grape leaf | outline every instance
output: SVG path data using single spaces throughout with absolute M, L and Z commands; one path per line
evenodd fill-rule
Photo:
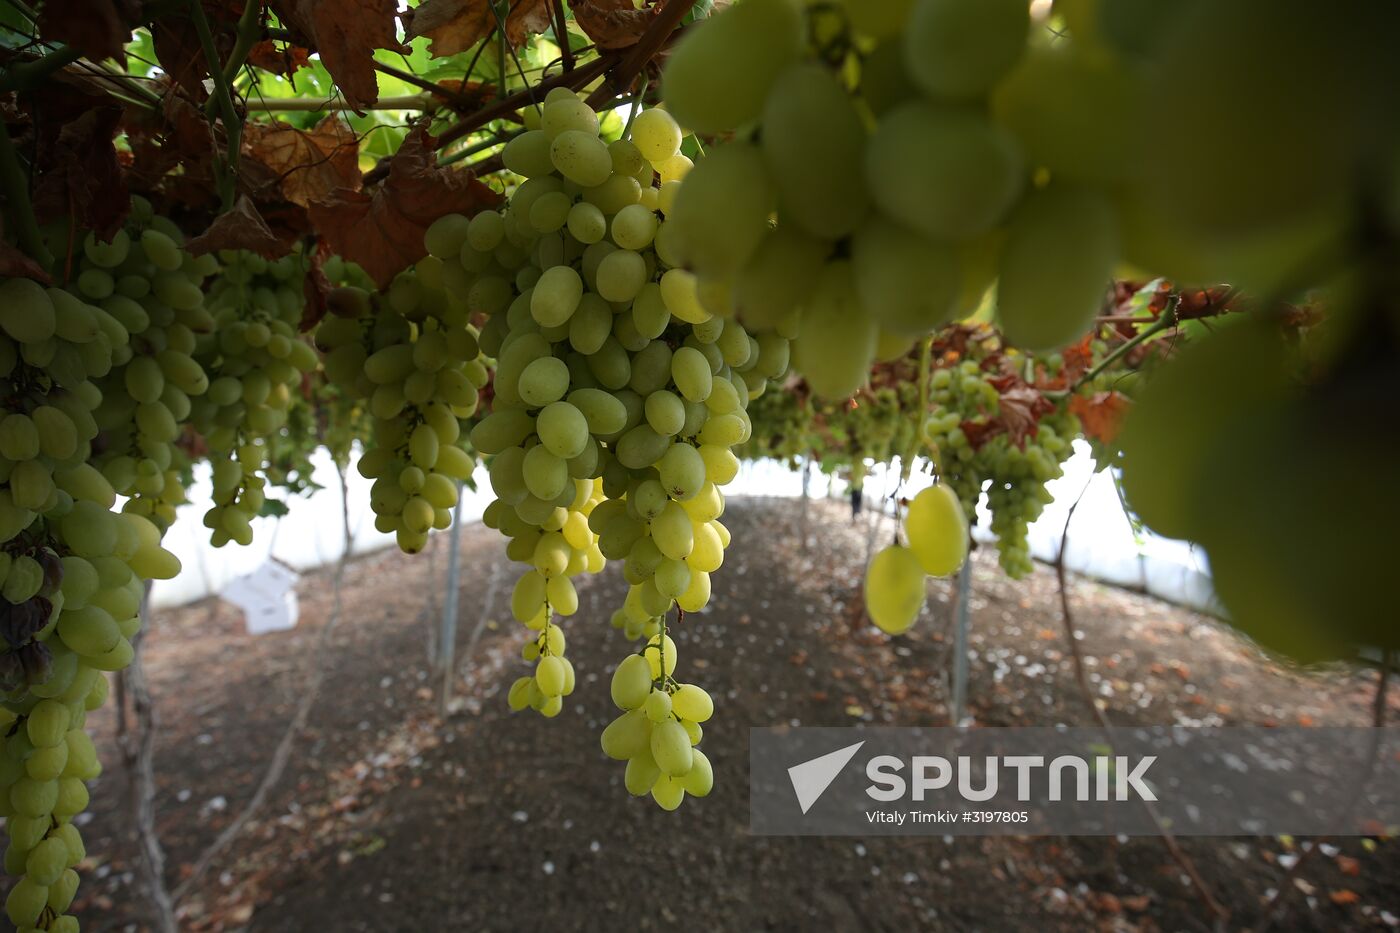
M 299 331 L 308 332 L 324 318 L 329 309 L 328 301 L 332 286 L 324 270 L 324 261 L 327 253 L 322 247 L 311 251 L 304 278 L 303 289 L 305 300 L 303 315 L 299 324 Z
M 67 43 L 91 60 L 120 59 L 124 56 L 124 45 L 131 35 L 131 31 L 113 0 L 45 0 L 39 10 L 37 23 L 41 37 L 47 41 Z
M 1039 421 L 1042 416 L 1054 410 L 1054 405 L 1039 391 L 1016 376 L 1008 376 L 991 381 L 1000 392 L 998 421 L 1004 425 L 1009 441 L 1019 447 L 1024 447 L 1025 441 L 1036 433 Z
M 1117 436 L 1130 405 L 1127 399 L 1120 393 L 1108 391 L 1086 396 L 1075 395 L 1070 399 L 1069 408 L 1080 420 L 1083 433 L 1088 437 L 1106 444 L 1111 444 Z
M 287 43 L 280 46 L 272 40 L 263 40 L 254 44 L 249 52 L 247 60 L 250 65 L 277 75 L 290 75 L 298 69 L 310 66 L 310 51 L 303 47 Z
M 405 16 L 407 37 L 423 36 L 430 40 L 429 54 L 436 58 L 454 55 L 471 48 L 487 37 L 498 24 L 489 0 L 425 0 Z M 506 39 L 512 47 L 517 48 L 524 44 L 530 35 L 545 31 L 553 24 L 549 0 L 513 0 L 504 21 Z
M 571 0 L 570 5 L 578 25 L 594 42 L 600 50 L 610 50 L 624 48 L 635 44 L 650 25 L 653 17 L 652 9 L 636 9 L 631 0 Z
M 486 37 L 495 25 L 495 19 L 488 0 L 425 0 L 405 15 L 405 29 L 407 38 L 426 37 L 430 40 L 429 53 L 434 57 L 445 57 L 460 53 L 470 48 Z
M 274 259 L 290 253 L 290 245 L 274 235 L 251 200 L 245 195 L 239 197 L 230 210 L 218 216 L 204 233 L 187 241 L 185 247 L 192 255 L 200 255 L 222 249 L 239 249 L 251 251 L 269 259 Z
M 38 136 L 35 145 L 33 203 L 39 222 L 66 221 L 94 231 L 99 237 L 109 240 L 129 212 L 129 195 L 113 141 L 122 117 L 122 109 L 107 98 L 94 98 L 60 82 L 47 82 L 31 103 L 33 112 L 45 118 L 36 124 Z
M 307 132 L 284 122 L 244 124 L 243 153 L 264 165 L 277 177 L 282 194 L 288 201 L 303 207 L 323 198 L 336 188 L 357 186 L 359 182 L 358 141 L 354 133 L 340 116 L 332 113 Z
M 553 27 L 553 21 L 550 0 L 514 0 L 505 21 L 505 31 L 507 39 L 511 46 L 517 48 L 525 43 L 530 35 L 541 33 Z
M 310 218 L 332 249 L 347 260 L 358 262 L 380 287 L 386 286 L 397 274 L 426 255 L 422 237 L 428 226 L 439 217 L 453 213 L 471 215 L 499 204 L 500 196 L 468 171 L 443 168 L 436 164 L 432 139 L 425 124 L 420 124 L 406 137 L 398 152 L 390 159 L 387 179 L 371 192 L 344 187 L 336 189 L 327 198 L 310 204 Z
M 51 284 L 51 277 L 36 261 L 0 236 L 0 276 L 29 278 L 46 285 Z
M 397 8 L 396 0 L 278 0 L 270 5 L 283 22 L 306 38 L 305 46 L 315 50 L 348 103 L 355 109 L 373 104 L 379 98 L 373 52 L 379 48 L 395 51 L 407 51 L 397 40 L 396 20 Z
M 197 32 L 191 19 L 182 15 L 168 15 L 155 20 L 149 26 L 157 59 L 165 73 L 176 85 L 198 103 L 209 97 L 205 82 L 209 75 L 209 70 Z M 221 57 L 231 53 L 234 42 L 233 37 L 224 31 L 214 33 L 215 49 Z

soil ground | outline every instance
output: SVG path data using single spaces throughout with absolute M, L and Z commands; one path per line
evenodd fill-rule
M 526 667 L 507 605 L 515 574 L 495 533 L 477 524 L 464 529 L 458 665 L 450 714 L 439 719 L 439 679 L 430 661 L 448 547 L 441 537 L 418 558 L 385 551 L 354 561 L 345 571 L 338 622 L 325 634 L 336 596 L 332 569 L 300 582 L 301 622 L 293 631 L 249 638 L 238 610 L 215 600 L 156 614 L 144 651 L 159 722 L 154 755 L 156 823 L 172 889 L 253 794 L 315 670 L 326 676 L 284 773 L 252 820 L 178 903 L 181 928 L 194 931 L 685 930 L 1203 930 L 1211 927 L 1201 902 L 1159 840 L 1076 838 L 763 838 L 748 834 L 747 728 L 772 725 L 947 724 L 953 589 L 948 581 L 931 582 L 928 610 L 911 634 L 893 641 L 863 622 L 859 593 L 869 525 L 834 502 L 786 500 L 734 500 L 724 519 L 734 537 L 710 607 L 676 630 L 682 676 L 705 685 L 718 702 L 703 745 L 718 774 L 715 792 L 670 814 L 624 793 L 621 766 L 600 754 L 596 736 L 612 714 L 606 679 L 628 645 L 606 622 L 626 587 L 616 567 L 580 587 L 582 608 L 566 630 L 580 686 L 554 721 L 507 711 L 505 689 Z M 1374 676 L 1346 671 L 1303 672 L 1279 667 L 1211 619 L 1135 594 L 1075 579 L 1070 594 L 1093 689 L 1116 723 L 1366 724 Z M 1020 583 L 1006 579 L 985 550 L 974 559 L 969 707 L 985 725 L 1091 724 L 1066 653 L 1055 575 L 1044 567 Z M 117 717 L 111 705 L 93 717 L 107 771 L 95 784 L 79 913 L 90 930 L 150 930 L 131 815 L 131 785 L 117 745 Z M 1290 910 L 1277 929 L 1333 930 L 1400 926 L 1400 846 L 1391 840 L 1347 840 L 1323 845 L 1288 884 Z M 1183 841 L 1183 846 L 1231 914 L 1226 929 L 1250 929 L 1307 842 L 1245 838 Z

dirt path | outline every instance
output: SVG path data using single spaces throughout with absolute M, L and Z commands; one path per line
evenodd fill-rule
M 302 624 L 294 631 L 250 640 L 236 611 L 215 602 L 159 614 L 147 661 L 162 722 L 156 757 L 158 819 L 173 885 L 254 790 L 314 664 L 330 672 L 288 769 L 263 811 L 182 904 L 182 925 L 190 930 L 763 929 L 1204 929 L 1201 907 L 1158 841 L 1149 839 L 785 839 L 748 836 L 747 727 L 772 725 L 945 724 L 951 586 L 932 583 L 928 611 L 912 635 L 893 642 L 863 622 L 857 602 L 866 533 L 835 503 L 812 503 L 807 551 L 799 548 L 799 502 L 742 500 L 724 516 L 735 537 L 707 612 L 688 617 L 680 633 L 681 677 L 705 684 L 718 703 L 703 746 L 716 766 L 717 790 L 673 815 L 625 794 L 621 768 L 598 751 L 597 735 L 612 713 L 606 678 L 628 647 L 606 621 L 625 589 L 616 569 L 586 585 L 568 644 L 581 684 L 557 720 L 508 713 L 503 690 L 526 669 L 506 604 L 513 581 L 493 532 L 474 525 L 463 534 L 463 639 L 486 613 L 484 635 L 460 670 L 457 711 L 441 724 L 426 651 L 447 547 L 436 541 L 435 561 L 384 552 L 355 563 L 345 578 L 345 609 L 327 657 L 309 656 L 332 603 L 328 572 L 302 581 Z M 1281 670 L 1203 617 L 1136 595 L 1077 580 L 1071 593 L 1095 691 L 1118 722 L 1364 724 L 1371 687 L 1363 676 Z M 981 724 L 1088 724 L 1063 647 L 1056 581 L 1044 568 L 1020 584 L 1001 578 L 991 555 L 978 555 L 974 568 L 970 707 Z M 1288 929 L 1384 928 L 1400 923 L 1400 847 L 1353 840 L 1323 850 L 1299 880 Z M 145 929 L 125 806 L 128 792 L 113 744 L 113 715 L 98 718 L 109 773 L 95 785 L 82 909 L 89 930 Z M 1295 854 L 1283 840 L 1190 840 L 1186 847 L 1236 914 L 1232 928 L 1248 926 Z

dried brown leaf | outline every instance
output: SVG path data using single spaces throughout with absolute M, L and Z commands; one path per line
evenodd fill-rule
M 553 20 L 550 0 L 513 0 L 505 22 L 505 31 L 507 40 L 513 48 L 524 44 L 531 35 L 542 33 L 552 28 Z
M 396 0 L 276 0 L 271 7 L 282 20 L 306 38 L 306 45 L 316 51 L 348 103 L 355 108 L 371 105 L 377 100 L 378 90 L 373 54 L 375 49 L 404 50 L 396 38 Z
M 247 62 L 253 66 L 272 73 L 282 75 L 290 75 L 298 69 L 309 65 L 310 51 L 306 48 L 288 43 L 278 43 L 271 40 L 264 40 L 254 44 L 249 52 Z
M 204 233 L 187 241 L 185 247 L 191 254 L 198 255 L 225 249 L 248 250 L 269 259 L 275 259 L 290 252 L 290 246 L 273 234 L 251 200 L 245 195 L 239 197 L 230 210 L 218 216 Z
M 491 34 L 499 24 L 488 0 L 424 0 L 405 17 L 406 31 L 409 37 L 423 36 L 430 40 L 429 53 L 435 57 L 450 56 L 470 49 Z M 532 35 L 548 30 L 552 25 L 550 0 L 513 0 L 504 21 L 506 39 L 512 47 L 520 47 Z
M 335 253 L 360 264 L 381 288 L 385 286 L 400 272 L 427 254 L 422 241 L 427 227 L 441 216 L 453 213 L 471 215 L 498 204 L 501 197 L 467 171 L 438 167 L 431 138 L 422 124 L 410 133 L 396 154 L 390 159 L 388 178 L 371 193 L 342 187 L 309 207 L 310 218 Z
M 1130 405 L 1126 397 L 1116 392 L 1108 391 L 1095 393 L 1089 396 L 1072 396 L 1069 405 L 1070 409 L 1080 420 L 1083 432 L 1087 437 L 1109 445 L 1117 436 Z
M 113 0 L 45 0 L 39 10 L 37 22 L 40 36 L 47 41 L 66 43 L 94 61 L 122 57 L 125 42 L 129 40 L 131 31 Z
M 269 123 L 247 123 L 244 128 L 243 151 L 246 156 L 263 164 L 277 177 L 283 196 L 290 202 L 304 207 L 324 198 L 338 187 L 358 187 L 360 176 L 358 165 L 358 140 L 348 124 L 339 116 L 332 114 L 311 130 L 305 131 L 280 121 Z
M 488 35 L 495 25 L 495 19 L 488 0 L 424 0 L 405 17 L 406 34 L 409 38 L 424 37 L 430 39 L 429 54 L 434 57 L 445 57 L 460 53 L 474 46 Z
M 40 223 L 67 220 L 109 239 L 129 212 L 129 194 L 113 141 L 124 112 L 108 98 L 95 98 L 59 82 L 47 82 L 34 97 L 32 110 L 45 116 L 35 145 L 33 205 Z
M 628 47 L 636 43 L 651 23 L 654 14 L 651 9 L 637 9 L 630 0 L 571 0 L 570 4 L 575 21 L 600 50 L 612 50 Z
M 18 248 L 0 236 L 0 275 L 6 278 L 19 277 L 29 278 L 46 285 L 51 284 L 51 277 L 37 262 Z

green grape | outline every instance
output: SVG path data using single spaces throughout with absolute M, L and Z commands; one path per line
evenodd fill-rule
M 554 357 L 543 357 L 530 363 L 520 375 L 519 390 L 521 398 L 531 407 L 542 407 L 563 398 L 569 384 L 569 374 L 567 366 L 562 360 Z
M 1068 344 L 1083 334 L 1099 311 L 1119 255 L 1116 223 L 1110 203 L 1100 194 L 1087 190 L 1052 187 L 1031 194 L 1014 214 L 1001 256 L 996 315 L 1009 341 L 1031 349 L 1047 350 Z
M 804 63 L 791 66 L 778 77 L 769 94 L 763 110 L 761 150 L 778 196 L 779 212 L 808 235 L 836 240 L 853 232 L 868 210 L 869 198 L 860 174 L 866 143 L 866 132 L 850 95 L 831 72 L 820 65 Z
M 1029 5 L 1019 0 L 915 0 L 903 36 L 906 68 L 913 82 L 932 99 L 976 98 L 985 94 L 1019 59 L 1024 49 L 1029 29 Z
M 681 684 L 672 696 L 672 706 L 676 715 L 682 719 L 699 723 L 708 721 L 713 714 L 714 708 L 712 699 L 706 691 L 694 684 Z
M 639 707 L 624 713 L 605 728 L 601 737 L 602 750 L 613 760 L 627 760 L 649 750 L 651 729 L 651 725 L 645 714 Z
M 1134 144 L 1111 128 L 1142 113 L 1143 78 L 1129 66 L 1105 57 L 1093 56 L 1072 46 L 1053 47 L 1032 50 L 998 87 L 991 101 L 995 118 L 1018 138 L 1031 165 L 1048 168 L 1056 180 L 1101 187 L 1127 182 L 1142 162 Z
M 804 310 L 802 330 L 792 347 L 793 361 L 817 393 L 828 398 L 847 398 L 864 382 L 876 349 L 877 327 L 873 318 L 856 298 L 851 265 L 845 262 L 832 262 L 823 269 L 811 300 Z
M 658 474 L 662 486 L 670 497 L 678 501 L 690 500 L 698 495 L 706 480 L 705 463 L 697 448 L 687 443 L 672 444 L 656 464 Z
M 590 426 L 581 411 L 569 402 L 557 401 L 546 406 L 539 414 L 536 427 L 542 444 L 554 455 L 567 460 L 581 455 L 588 442 Z
M 886 216 L 933 238 L 960 240 L 986 233 L 1000 222 L 1022 190 L 1023 159 L 1014 137 L 976 112 L 921 102 L 910 102 L 897 107 L 883 117 L 868 145 L 865 164 L 866 180 L 875 203 Z
M 916 620 L 926 600 L 925 584 L 926 576 L 919 560 L 911 550 L 899 545 L 890 545 L 876 554 L 868 568 L 865 583 L 865 602 L 871 619 L 883 632 L 896 635 L 905 632 Z
M 585 187 L 597 186 L 607 181 L 612 172 L 612 160 L 605 143 L 596 136 L 581 130 L 564 130 L 552 139 L 550 146 L 550 159 L 555 168 L 567 179 Z
M 689 267 L 703 275 L 726 277 L 736 274 L 757 248 L 767 230 L 767 220 L 774 207 L 775 191 L 763 158 L 757 147 L 735 143 L 714 149 L 687 177 L 668 216 L 677 226 L 677 247 Z
M 682 130 L 668 111 L 654 108 L 637 112 L 632 121 L 630 137 L 641 157 L 653 163 L 661 162 L 677 153 L 682 142 Z M 640 169 L 640 165 L 633 168 Z
M 670 53 L 663 75 L 663 96 L 674 119 L 694 132 L 707 135 L 737 128 L 758 118 L 770 89 L 782 70 L 799 57 L 803 40 L 802 5 L 796 0 L 747 0 L 699 23 Z
M 650 751 L 653 759 L 663 773 L 674 777 L 683 775 L 692 769 L 694 759 L 692 747 L 685 729 L 672 717 L 656 724 L 651 730 L 650 741 Z
M 583 281 L 575 270 L 567 266 L 554 266 L 544 271 L 531 293 L 530 306 L 531 314 L 537 322 L 544 326 L 552 326 L 565 323 L 578 307 L 583 295 Z
M 955 252 L 948 246 L 877 216 L 865 222 L 852 240 L 852 267 L 859 301 L 883 330 L 900 335 L 919 335 L 941 326 L 952 316 L 961 283 Z
M 910 549 L 917 558 L 925 573 L 936 576 L 947 576 L 957 571 L 966 559 L 969 539 L 968 522 L 957 496 L 946 484 L 938 484 L 922 491 L 910 503 L 905 520 Z
M 609 302 L 629 302 L 636 296 L 646 281 L 647 273 L 646 262 L 639 253 L 625 249 L 619 249 L 610 253 L 600 262 L 595 276 L 599 295 Z

